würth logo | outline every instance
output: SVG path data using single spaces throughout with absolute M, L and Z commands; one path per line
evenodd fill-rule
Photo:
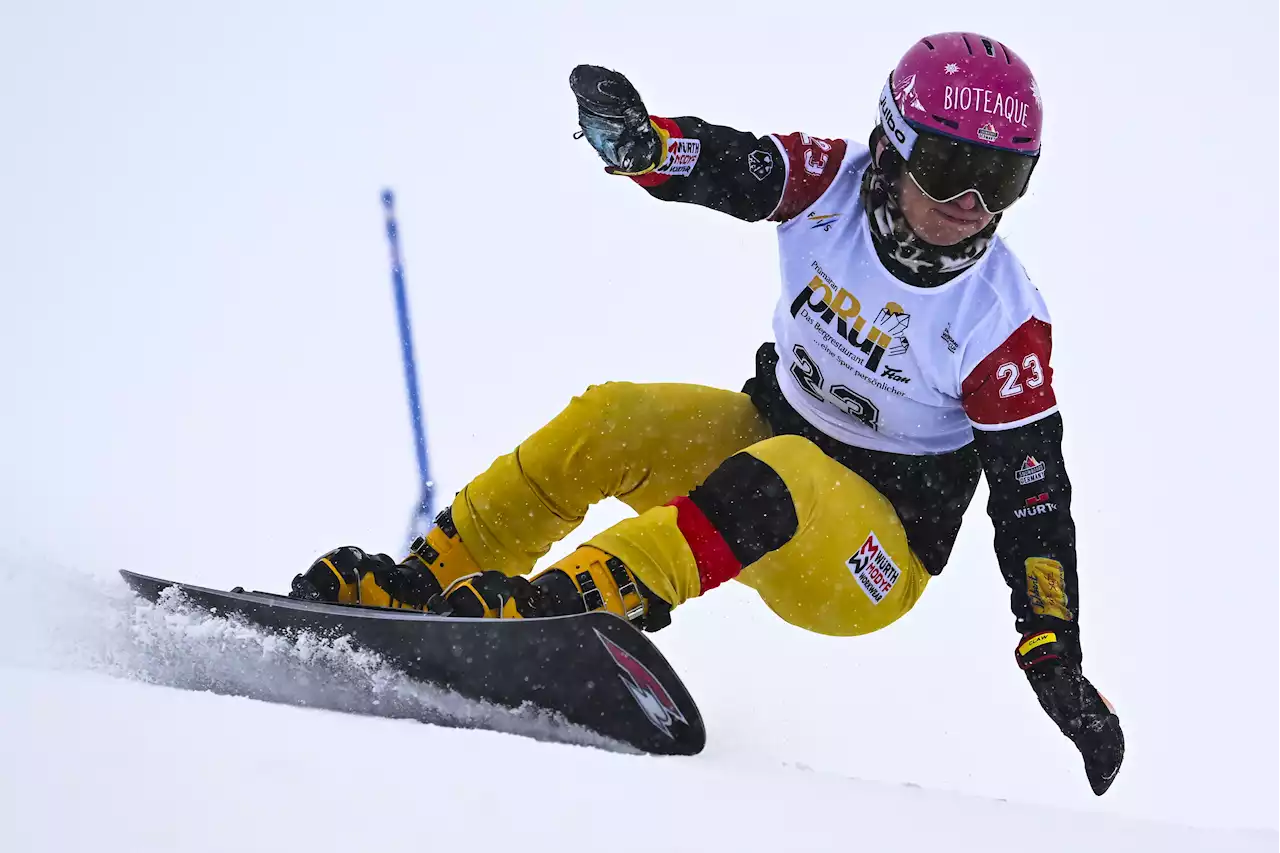
M 666 154 L 660 166 L 654 172 L 658 174 L 687 177 L 692 172 L 698 161 L 700 154 L 700 139 L 669 138 L 667 144 Z
M 1055 503 L 1049 502 L 1037 502 L 1014 510 L 1015 517 L 1020 518 L 1024 518 L 1052 513 L 1056 511 L 1058 507 Z
M 638 660 L 619 645 L 606 637 L 598 629 L 592 629 L 621 672 L 620 678 L 650 722 L 671 739 L 676 739 L 671 727 L 677 722 L 687 725 L 687 720 L 667 691 L 656 677 Z
M 876 606 L 889 594 L 901 575 L 901 571 L 887 553 L 872 531 L 857 552 L 847 560 L 847 564 L 862 590 Z

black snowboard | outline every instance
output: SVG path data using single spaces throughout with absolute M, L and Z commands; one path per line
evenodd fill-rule
M 706 732 L 694 701 L 663 656 L 646 637 L 624 620 L 604 612 L 529 620 L 466 619 L 379 608 L 306 602 L 268 593 L 215 590 L 122 571 L 123 579 L 141 596 L 154 602 L 166 588 L 177 587 L 191 603 L 218 615 L 234 615 L 270 631 L 287 634 L 308 631 L 328 637 L 349 636 L 354 644 L 377 654 L 411 678 L 449 689 L 463 696 L 514 709 L 527 703 L 559 714 L 569 721 L 648 753 L 691 755 L 702 751 Z

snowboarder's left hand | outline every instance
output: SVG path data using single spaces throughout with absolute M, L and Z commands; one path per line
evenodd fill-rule
M 1082 672 L 1078 638 L 1073 627 L 1029 633 L 1023 637 L 1016 650 L 1017 659 L 1044 710 L 1081 753 L 1090 785 L 1095 794 L 1100 796 L 1108 790 L 1117 775 L 1124 756 L 1124 739 L 1118 716 Z
M 577 65 L 570 75 L 570 86 L 578 103 L 579 123 L 583 134 L 608 166 L 606 171 L 622 175 L 638 175 L 650 172 L 661 164 L 665 150 L 661 136 L 651 120 L 640 95 L 626 77 L 615 71 L 598 66 Z

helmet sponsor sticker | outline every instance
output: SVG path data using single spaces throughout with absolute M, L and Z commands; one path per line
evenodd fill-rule
M 977 111 L 990 115 L 1000 116 L 1025 128 L 1027 124 L 1029 105 L 1027 101 L 983 87 L 959 86 L 946 85 L 944 91 L 943 110 Z
M 890 86 L 890 81 L 887 80 L 880 98 L 878 120 L 890 141 L 904 160 L 908 160 L 915 144 L 918 134 L 906 121 L 901 112 Z

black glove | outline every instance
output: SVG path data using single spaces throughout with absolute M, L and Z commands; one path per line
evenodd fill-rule
M 578 65 L 572 70 L 569 82 L 578 104 L 579 124 L 586 138 L 612 171 L 628 174 L 640 174 L 650 171 L 660 165 L 664 151 L 661 139 L 653 126 L 641 97 L 629 81 L 620 73 L 596 66 Z
M 1073 625 L 1025 634 L 1017 648 L 1016 656 L 1043 709 L 1073 743 L 1082 755 L 1088 780 L 1094 793 L 1099 796 L 1106 792 L 1116 777 L 1124 757 L 1124 738 L 1118 717 L 1082 672 L 1078 635 Z

